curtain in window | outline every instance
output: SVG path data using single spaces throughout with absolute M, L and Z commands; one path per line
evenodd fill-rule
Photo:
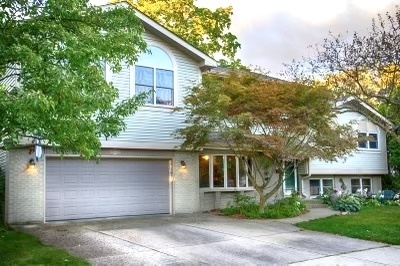
M 150 92 L 154 87 L 154 72 L 153 68 L 137 66 L 135 68 L 136 92 L 138 94 L 144 92 Z M 146 103 L 154 104 L 154 93 L 150 93 L 146 101 Z
M 169 105 L 173 105 L 173 72 L 168 70 L 164 70 L 158 69 L 156 71 L 156 103 L 158 104 Z

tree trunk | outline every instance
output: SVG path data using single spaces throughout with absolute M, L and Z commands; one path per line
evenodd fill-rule
M 261 214 L 265 212 L 265 206 L 267 198 L 267 197 L 264 196 L 266 195 L 262 195 L 260 194 L 259 210 L 259 214 L 260 212 Z

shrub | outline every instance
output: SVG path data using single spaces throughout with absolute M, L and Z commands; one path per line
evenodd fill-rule
M 228 203 L 227 207 L 220 211 L 225 215 L 231 216 L 239 214 L 251 219 L 258 218 L 275 218 L 273 219 L 281 218 L 294 217 L 306 212 L 307 210 L 305 202 L 295 193 L 288 197 L 277 201 L 273 204 L 268 204 L 266 208 L 264 213 L 259 213 L 259 205 L 256 203 L 254 198 L 246 195 L 239 194 L 235 194 L 234 200 L 234 204 Z
M 359 212 L 361 209 L 361 207 L 365 199 L 361 197 L 353 195 L 346 195 L 337 199 L 334 205 L 333 204 L 333 209 L 336 210 L 350 212 Z
M 323 204 L 332 205 L 331 196 L 334 192 L 333 189 L 329 188 L 328 188 L 325 193 L 321 196 L 321 199 Z
M 392 200 L 388 200 L 386 201 L 382 204 L 389 206 L 400 206 L 400 201 Z
M 376 199 L 368 199 L 370 200 L 366 200 L 363 204 L 363 206 L 381 206 L 381 203 Z
M 254 198 L 247 195 L 236 193 L 234 196 L 234 205 L 233 203 L 229 202 L 227 207 L 226 208 L 221 210 L 222 213 L 229 216 L 237 214 L 240 214 L 245 216 L 248 218 L 259 218 L 259 208 L 257 203 L 256 203 Z
M 398 191 L 400 191 L 400 174 L 390 174 L 382 177 L 382 187 L 386 189 L 390 189 Z
M 307 211 L 307 207 L 305 203 L 297 194 L 293 193 L 290 197 L 279 200 L 273 204 L 268 205 L 265 211 L 261 216 L 261 217 L 266 218 L 270 218 L 277 219 L 281 218 L 294 217 L 304 213 Z

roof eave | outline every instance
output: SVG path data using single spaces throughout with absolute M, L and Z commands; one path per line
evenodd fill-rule
M 374 108 L 362 100 L 355 97 L 351 97 L 349 100 L 344 103 L 344 105 L 346 105 L 356 107 L 362 107 L 364 110 L 357 109 L 356 111 L 360 112 L 370 118 L 374 118 L 375 122 L 380 126 L 386 130 L 393 130 L 395 129 L 395 125 L 389 120 L 384 116 L 381 114 Z M 372 117 L 375 116 L 376 118 Z
M 218 65 L 216 60 L 211 57 L 195 47 L 188 43 L 180 37 L 175 34 L 158 23 L 143 13 L 135 9 L 136 15 L 141 21 L 144 28 L 149 31 L 161 38 L 169 42 L 173 45 L 178 47 L 187 54 L 198 62 L 199 68 L 203 71 L 211 69 Z M 105 8 L 114 6 L 119 5 L 126 7 L 135 8 L 127 2 L 118 2 L 120 3 L 115 3 L 104 5 Z

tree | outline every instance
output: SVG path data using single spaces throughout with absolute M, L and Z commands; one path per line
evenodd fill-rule
M 324 88 L 280 81 L 247 71 L 232 71 L 221 75 L 205 74 L 201 85 L 193 87 L 185 97 L 183 110 L 187 113 L 186 127 L 177 131 L 177 136 L 183 139 L 182 149 L 196 150 L 203 147 L 207 144 L 222 145 L 228 148 L 240 159 L 242 164 L 252 163 L 247 167 L 254 168 L 249 173 L 249 178 L 258 194 L 260 200 L 259 204 L 260 212 L 264 212 L 266 200 L 273 195 L 282 185 L 285 170 L 296 162 L 301 162 L 310 158 L 317 158 L 329 161 L 333 161 L 348 154 L 356 148 L 356 135 L 349 125 L 339 125 L 335 122 L 336 112 L 332 104 L 333 94 Z M 277 173 L 277 179 L 270 178 Z M 265 175 L 266 168 L 269 172 Z
M 393 13 L 388 12 L 383 15 L 379 14 L 372 21 L 370 29 L 364 36 L 356 32 L 351 36 L 330 34 L 322 43 L 313 46 L 317 56 L 305 59 L 305 62 L 298 64 L 303 66 L 307 65 L 311 67 L 304 72 L 313 73 L 320 79 L 325 80 L 327 85 L 338 94 L 339 99 L 350 97 L 358 97 L 372 105 L 383 115 L 393 122 L 396 126 L 384 129 L 391 133 L 388 139 L 388 145 L 390 166 L 391 170 L 400 169 L 400 140 L 399 131 L 400 121 L 399 117 L 400 109 L 400 10 L 397 5 Z M 398 174 L 388 179 L 398 178 Z
M 138 0 L 136 1 L 128 0 L 129 3 L 142 12 L 156 21 L 182 38 L 195 47 L 210 55 L 214 55 L 218 53 L 237 63 L 234 59 L 238 48 L 240 47 L 237 37 L 228 31 L 231 25 L 231 15 L 233 14 L 231 6 L 225 8 L 221 7 L 213 11 L 207 8 L 202 8 L 195 6 L 195 0 Z M 120 0 L 113 0 L 110 2 L 125 2 Z
M 104 79 L 105 61 L 111 64 L 113 70 L 118 71 L 122 60 L 132 64 L 145 49 L 146 44 L 142 37 L 143 29 L 133 9 L 120 8 L 104 9 L 90 5 L 87 0 L 45 0 L 3 0 L 0 5 L 0 84 L 0 112 L 2 116 L 0 120 L 0 142 L 7 148 L 16 145 L 22 137 L 38 138 L 51 145 L 61 154 L 69 151 L 92 157 L 96 155 L 100 147 L 99 137 L 108 137 L 115 136 L 125 128 L 124 118 L 134 113 L 144 100 L 145 94 L 118 102 L 118 90 Z
M 400 10 L 398 6 L 393 14 L 388 12 L 384 15 L 378 14 L 377 19 L 373 19 L 371 28 L 367 34 L 363 35 L 356 32 L 351 36 L 330 34 L 322 43 L 314 46 L 315 56 L 304 60 L 311 66 L 310 71 L 325 79 L 330 87 L 336 90 L 341 97 L 356 96 L 376 106 L 383 104 L 388 106 L 391 111 L 383 114 L 390 119 L 396 117 L 400 110 Z

